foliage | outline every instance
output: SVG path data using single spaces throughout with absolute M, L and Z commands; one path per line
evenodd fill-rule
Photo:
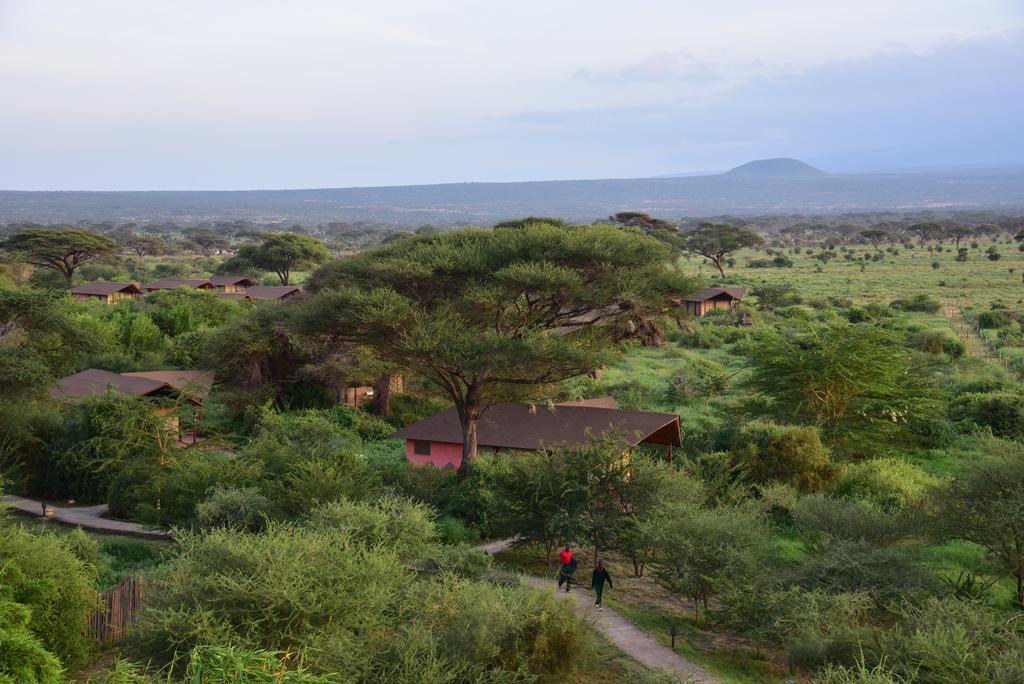
M 90 261 L 115 256 L 118 246 L 116 242 L 105 236 L 82 230 L 73 230 L 59 231 L 42 228 L 30 228 L 15 234 L 0 242 L 0 248 L 23 262 L 39 267 L 53 270 L 63 275 L 69 289 L 75 272 L 81 265 Z
M 29 629 L 31 610 L 23 604 L 10 600 L 5 586 L 0 584 L 0 681 L 24 684 L 58 684 L 62 681 L 60 661 L 46 649 L 37 637 L 33 635 Z M 0 571 L 0 580 L 11 571 Z
M 665 399 L 668 404 L 675 405 L 697 398 L 705 398 L 709 399 L 725 391 L 729 381 L 729 374 L 725 367 L 718 363 L 696 356 L 681 359 L 679 366 L 670 379 Z
M 403 558 L 413 558 L 425 555 L 438 536 L 437 528 L 433 520 L 433 512 L 424 504 L 393 496 L 387 496 L 368 503 L 357 503 L 347 499 L 340 499 L 324 505 L 310 513 L 308 524 L 312 529 L 338 532 L 356 543 L 368 545 L 381 544 Z
M 925 294 L 918 294 L 909 299 L 897 299 L 892 301 L 890 305 L 893 309 L 910 312 L 937 313 L 941 307 L 940 303 Z
M 140 652 L 167 661 L 200 645 L 301 654 L 310 674 L 342 672 L 353 681 L 439 682 L 516 681 L 534 676 L 569 673 L 578 661 L 585 633 L 569 607 L 543 594 L 444 576 L 442 581 L 418 580 L 393 548 L 414 546 L 418 541 L 404 536 L 397 544 L 376 537 L 357 543 L 344 531 L 273 523 L 259 535 L 217 529 L 201 535 L 182 535 L 178 560 L 157 578 L 158 590 L 131 641 Z
M 682 246 L 684 250 L 704 257 L 711 261 L 723 278 L 724 276 L 723 264 L 729 254 L 745 247 L 751 247 L 762 244 L 764 240 L 761 235 L 753 231 L 727 224 L 718 224 L 707 222 L 699 225 L 693 229 L 685 232 Z
M 202 528 L 225 527 L 247 531 L 259 531 L 265 527 L 271 508 L 271 503 L 256 487 L 236 488 L 219 487 L 210 490 L 208 497 L 196 505 L 196 522 Z
M 366 493 L 370 480 L 366 463 L 360 456 L 361 441 L 357 435 L 345 429 L 332 419 L 330 412 L 309 410 L 286 414 L 264 411 L 253 437 L 239 452 L 243 460 L 260 464 L 261 488 L 266 496 L 289 515 L 301 515 L 321 504 L 343 497 L 359 498 Z
M 946 536 L 976 543 L 986 548 L 1001 571 L 1015 579 L 1018 606 L 1024 611 L 1024 455 L 1018 446 L 965 464 L 963 468 L 937 497 L 937 508 Z
M 0 520 L 0 596 L 25 607 L 19 608 L 10 603 L 4 604 L 13 612 L 7 617 L 16 624 L 23 622 L 26 611 L 30 614 L 27 627 L 34 637 L 68 669 L 84 665 L 95 644 L 88 631 L 87 620 L 97 607 L 96 595 L 93 589 L 96 579 L 96 570 L 76 556 L 73 548 L 64 539 L 52 534 L 32 534 L 19 526 Z M 37 663 L 46 670 L 45 657 L 37 656 Z
M 905 681 L 928 682 L 962 682 L 966 684 L 987 684 L 991 682 L 1016 682 L 1024 680 L 1024 634 L 1016 622 L 979 604 L 961 600 L 929 598 L 918 604 L 905 603 L 897 611 L 898 621 L 894 629 L 876 631 L 873 651 Z
M 194 648 L 188 658 L 187 676 L 190 681 L 205 684 L 329 684 L 336 680 L 331 676 L 318 676 L 306 672 L 301 662 L 295 663 L 295 657 L 287 653 L 276 653 L 260 650 L 253 651 L 230 647 L 203 646 Z
M 917 530 L 904 518 L 892 513 L 881 510 L 861 500 L 850 500 L 840 499 L 819 493 L 800 497 L 792 507 L 793 522 L 797 529 L 809 535 L 824 535 L 829 538 L 853 541 L 866 541 L 879 546 L 887 546 L 899 543 L 913 537 Z
M 788 483 L 804 491 L 822 489 L 835 478 L 837 470 L 832 461 L 830 451 L 822 443 L 819 431 L 814 427 L 778 425 L 765 421 L 754 421 L 744 424 L 737 437 L 733 452 L 735 462 L 743 466 L 755 483 L 776 481 Z
M 931 488 L 937 484 L 937 480 L 915 465 L 904 460 L 895 458 L 880 458 L 854 464 L 845 468 L 835 489 L 836 494 L 866 502 L 885 511 L 898 511 L 920 504 L 925 498 Z
M 697 611 L 701 604 L 707 612 L 709 599 L 715 594 L 716 585 L 724 580 L 735 582 L 754 574 L 764 553 L 764 545 L 767 535 L 766 523 L 761 512 L 747 506 L 722 506 L 712 509 L 699 507 L 691 503 L 678 503 L 661 509 L 640 526 L 654 551 L 650 559 L 654 579 L 667 588 L 691 598 Z
M 690 280 L 667 267 L 668 247 L 651 238 L 609 226 L 573 226 L 530 225 L 522 228 L 502 228 L 486 231 L 468 229 L 406 239 L 329 264 L 312 275 L 310 289 L 322 293 L 306 305 L 300 331 L 374 347 L 381 358 L 416 372 L 448 397 L 457 409 L 464 436 L 463 476 L 476 456 L 476 424 L 491 403 L 536 393 L 538 387 L 588 372 L 603 362 L 609 341 L 628 332 L 627 321 L 646 312 L 668 311 L 672 297 L 691 288 Z
M 261 270 L 274 272 L 279 279 L 281 285 L 289 285 L 292 272 L 299 268 L 317 265 L 327 261 L 330 255 L 325 246 L 314 238 L 293 233 L 267 233 L 262 236 L 262 243 L 241 245 L 230 268 L 245 270 L 247 265 L 251 265 Z
M 937 580 L 921 563 L 920 550 L 912 546 L 892 546 L 880 547 L 863 540 L 834 539 L 792 570 L 791 582 L 807 590 L 819 589 L 831 593 L 863 593 L 871 597 L 880 606 L 887 602 L 926 594 L 937 590 Z
M 990 428 L 993 435 L 1017 440 L 1024 439 L 1024 393 L 1016 389 L 987 392 L 971 392 L 960 394 L 951 401 L 949 409 L 950 418 L 955 421 L 964 421 L 974 425 Z
M 780 331 L 764 331 L 746 349 L 753 366 L 747 385 L 773 399 L 770 411 L 789 420 L 819 425 L 830 436 L 842 431 L 849 437 L 854 430 L 861 435 L 893 432 L 912 418 L 931 415 L 935 404 L 934 393 L 930 391 L 931 379 L 914 360 L 896 333 L 868 324 L 846 325 L 803 325 Z

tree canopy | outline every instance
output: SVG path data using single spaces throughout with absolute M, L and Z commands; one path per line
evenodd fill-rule
M 718 270 L 720 275 L 724 277 L 723 263 L 729 254 L 743 248 L 756 246 L 761 244 L 765 241 L 759 234 L 753 231 L 728 224 L 703 223 L 694 229 L 684 233 L 682 248 L 686 251 L 700 255 L 710 260 Z
M 669 249 L 655 239 L 607 226 L 563 227 L 539 224 L 490 230 L 468 229 L 437 235 L 413 237 L 328 264 L 313 274 L 308 287 L 321 294 L 306 304 L 301 331 L 374 346 L 381 357 L 420 374 L 453 400 L 464 431 L 464 469 L 477 454 L 476 422 L 491 403 L 534 394 L 538 387 L 591 371 L 603 363 L 605 351 L 631 318 L 668 309 L 671 299 L 691 291 L 694 282 L 668 266 Z
M 221 270 L 247 270 L 250 265 L 260 270 L 274 272 L 282 285 L 289 285 L 292 271 L 296 269 L 313 266 L 324 263 L 330 255 L 327 249 L 322 243 L 311 237 L 289 233 L 269 233 L 264 235 L 261 243 L 242 246 L 235 257 L 227 262 Z
M 70 288 L 75 271 L 83 264 L 95 260 L 114 256 L 118 248 L 117 243 L 105 236 L 81 230 L 60 231 L 39 228 L 25 230 L 15 234 L 0 243 L 0 249 L 10 253 L 16 258 L 31 265 L 54 270 L 63 275 Z

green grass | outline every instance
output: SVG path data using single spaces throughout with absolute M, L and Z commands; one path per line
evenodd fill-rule
M 717 648 L 713 651 L 706 650 L 709 636 L 695 625 L 692 616 L 675 611 L 638 606 L 610 595 L 606 600 L 607 605 L 665 645 L 671 647 L 670 629 L 674 625 L 677 630 L 675 650 L 681 655 L 699 665 L 718 677 L 727 684 L 756 684 L 782 680 L 782 674 L 774 663 L 746 648 Z

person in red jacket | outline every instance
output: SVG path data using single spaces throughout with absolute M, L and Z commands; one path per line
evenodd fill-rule
M 576 568 L 577 562 L 568 543 L 559 554 L 559 564 L 558 589 L 565 583 L 565 591 L 569 593 L 572 576 Z

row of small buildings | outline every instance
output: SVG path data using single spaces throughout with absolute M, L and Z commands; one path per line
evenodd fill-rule
M 302 296 L 302 290 L 297 286 L 258 286 L 250 276 L 213 276 L 205 279 L 187 279 L 165 278 L 141 285 L 134 282 L 94 282 L 81 284 L 70 290 L 71 297 L 81 300 L 99 300 L 112 304 L 162 290 L 184 287 L 197 290 L 216 291 L 219 299 L 232 300 L 273 301 L 288 301 Z

